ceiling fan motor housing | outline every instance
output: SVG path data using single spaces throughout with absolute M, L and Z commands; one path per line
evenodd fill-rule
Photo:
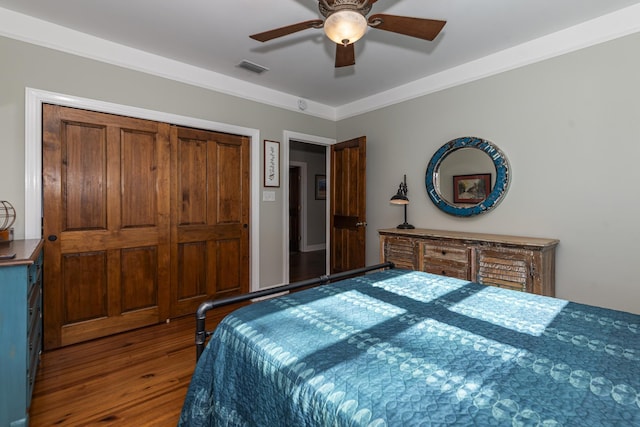
M 330 5 L 329 0 L 319 0 L 319 8 L 320 12 L 325 18 L 335 12 L 342 10 L 353 10 L 358 12 L 365 16 L 371 11 L 372 6 L 368 0 L 333 0 Z

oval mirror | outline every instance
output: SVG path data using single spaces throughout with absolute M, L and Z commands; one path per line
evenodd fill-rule
M 465 217 L 472 216 L 487 212 L 496 206 L 505 195 L 509 184 L 510 170 L 507 158 L 501 150 L 489 141 L 475 137 L 461 137 L 448 142 L 435 152 L 428 165 L 425 178 L 425 183 L 428 195 L 434 204 L 443 211 L 452 215 Z

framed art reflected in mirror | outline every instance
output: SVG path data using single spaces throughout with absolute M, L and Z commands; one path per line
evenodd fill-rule
M 485 174 L 463 175 L 457 175 L 453 177 L 454 203 L 461 203 L 474 204 L 479 203 L 485 200 L 491 189 L 491 176 L 490 172 Z

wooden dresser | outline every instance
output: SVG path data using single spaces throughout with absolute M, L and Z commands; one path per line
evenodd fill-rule
M 29 420 L 28 414 L 42 342 L 42 254 L 43 242 L 37 239 L 32 240 L 21 240 L 0 244 L 0 255 L 15 254 L 13 258 L 0 260 L 0 426 L 28 426 Z
M 560 240 L 553 239 L 422 229 L 399 230 L 394 228 L 378 230 L 380 238 L 380 259 L 384 262 L 389 261 L 395 263 L 396 267 L 422 271 L 476 282 L 484 284 L 550 296 L 555 296 L 555 249 Z

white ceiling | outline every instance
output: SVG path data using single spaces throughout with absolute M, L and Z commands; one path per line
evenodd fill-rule
M 229 76 L 233 80 L 220 80 L 222 86 L 238 81 L 247 82 L 248 93 L 256 85 L 335 110 L 350 106 L 364 111 L 363 99 L 375 100 L 382 92 L 391 97 L 407 98 L 423 89 L 410 83 L 428 80 L 437 88 L 489 74 L 640 30 L 640 0 L 378 0 L 370 12 L 446 20 L 447 24 L 435 40 L 430 42 L 384 31 L 372 29 L 356 44 L 356 66 L 334 69 L 335 46 L 326 38 L 321 30 L 311 29 L 263 43 L 250 39 L 248 35 L 303 21 L 321 18 L 315 0 L 138 0 L 0 0 L 0 7 L 13 14 L 10 18 L 26 15 L 116 43 L 167 58 L 211 72 L 208 76 Z M 0 30 L 1 34 L 52 45 L 58 49 L 63 41 L 54 42 L 57 27 L 41 22 L 43 30 L 39 35 L 27 35 L 24 24 L 13 30 Z M 270 70 L 259 75 L 237 67 L 245 59 L 266 67 Z M 135 58 L 121 59 L 110 58 L 113 63 L 130 64 Z M 490 66 L 480 58 L 494 58 Z M 29 18 L 29 26 L 38 21 Z M 472 69 L 479 70 L 474 78 Z

